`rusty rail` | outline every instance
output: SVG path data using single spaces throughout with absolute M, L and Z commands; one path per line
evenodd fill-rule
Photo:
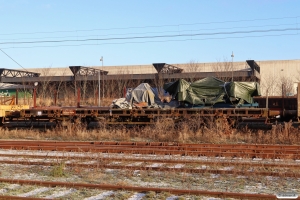
M 258 175 L 265 176 L 288 177 L 293 177 L 300 178 L 300 174 L 299 173 L 291 172 L 278 172 L 260 171 L 256 170 L 250 171 L 228 170 L 216 169 L 212 169 L 204 168 L 206 169 L 190 168 L 184 167 L 180 168 L 172 167 L 165 167 L 143 166 L 120 165 L 106 164 L 98 163 L 90 164 L 92 163 L 87 164 L 81 163 L 65 163 L 65 166 L 73 167 L 94 168 L 102 168 L 115 169 L 138 170 L 146 170 L 166 172 L 167 171 L 180 172 L 191 173 L 204 174 L 202 173 L 223 174 L 227 174 L 240 175 L 249 176 Z M 54 163 L 45 162 L 37 161 L 0 161 L 0 163 L 11 164 L 33 165 L 48 166 L 52 166 L 56 164 Z
M 10 196 L 6 196 L 6 195 L 4 196 L 0 196 L 0 199 L 9 200 L 52 200 L 54 199 L 42 198 L 27 197 Z
M 277 199 L 276 195 L 266 194 L 239 193 L 227 192 L 210 191 L 200 190 L 187 190 L 181 189 L 165 188 L 145 187 L 141 187 L 121 185 L 99 184 L 76 183 L 62 182 L 51 182 L 47 181 L 29 180 L 24 180 L 6 179 L 0 178 L 0 182 L 4 182 L 14 184 L 19 184 L 36 185 L 48 187 L 56 187 L 54 186 L 73 188 L 88 188 L 92 189 L 113 190 L 124 190 L 140 192 L 154 191 L 155 192 L 168 192 L 172 194 L 185 195 L 183 194 L 196 195 L 205 195 L 217 197 L 222 198 L 226 198 L 259 199 Z
M 178 164 L 194 164 L 209 165 L 232 166 L 242 166 L 265 167 L 270 167 L 293 168 L 300 168 L 300 163 L 295 164 L 289 163 L 291 164 L 285 163 L 276 162 L 271 163 L 257 162 L 249 162 L 251 161 L 242 162 L 238 160 L 225 161 L 223 160 L 210 161 L 204 160 L 194 160 L 196 159 L 191 160 L 183 159 L 185 158 L 181 159 L 176 158 L 176 160 L 174 159 L 168 158 L 170 159 L 162 158 L 164 159 L 158 158 L 135 158 L 123 156 L 122 158 L 112 157 L 104 157 L 82 156 L 77 156 L 71 155 L 73 156 L 65 155 L 67 156 L 53 155 L 49 155 L 43 156 L 45 155 L 41 155 L 15 154 L 0 154 L 0 157 L 23 157 L 27 158 L 46 159 L 68 159 L 85 161 L 86 160 L 91 160 L 91 159 L 96 161 L 98 160 L 102 162 L 116 161 L 127 162 L 140 162 L 155 163 Z
M 269 158 L 273 159 L 278 158 L 300 159 L 300 146 L 286 145 L 261 145 L 239 144 L 189 144 L 167 143 L 147 143 L 117 142 L 63 142 L 29 141 L 1 141 L 0 148 L 7 149 L 41 150 L 57 151 L 90 152 L 115 153 L 147 154 L 168 155 L 202 156 L 227 157 L 259 158 Z

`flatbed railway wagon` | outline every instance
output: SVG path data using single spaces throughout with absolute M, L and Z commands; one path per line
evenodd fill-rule
M 204 123 L 208 120 L 213 120 L 217 123 L 224 123 L 224 120 L 232 125 L 243 124 L 252 124 L 256 126 L 270 125 L 275 122 L 280 122 L 288 119 L 297 122 L 300 116 L 299 102 L 300 84 L 298 84 L 298 90 L 296 95 L 288 100 L 294 104 L 293 109 L 289 110 L 284 107 L 280 109 L 269 106 L 268 100 L 273 98 L 271 97 L 260 97 L 259 102 L 266 107 L 257 107 L 215 108 L 203 107 L 205 108 L 148 108 L 126 109 L 114 109 L 110 107 L 98 107 L 94 106 L 90 107 L 80 106 L 78 103 L 76 107 L 59 107 L 55 106 L 45 107 L 27 107 L 14 105 L 14 108 L 6 107 L 0 107 L 1 126 L 11 124 L 10 126 L 21 124 L 28 126 L 34 126 L 34 124 L 45 124 L 50 123 L 53 125 L 64 125 L 68 123 L 83 123 L 87 124 L 94 123 L 112 125 L 143 125 L 154 124 L 161 119 L 165 118 L 173 120 L 177 122 L 184 120 L 195 119 L 200 119 L 195 123 Z

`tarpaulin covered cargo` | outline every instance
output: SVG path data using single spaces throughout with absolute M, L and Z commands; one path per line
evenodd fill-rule
M 224 100 L 225 91 L 224 90 L 224 84 L 225 82 L 216 78 L 212 77 L 208 77 L 194 82 L 190 84 L 190 87 L 186 89 L 188 94 L 186 100 L 186 101 L 192 104 L 213 104 L 222 102 L 226 102 Z
M 187 89 L 190 85 L 190 83 L 189 83 L 183 79 L 182 79 L 177 80 L 177 81 L 164 84 L 163 89 L 169 93 L 175 99 L 179 101 L 186 101 L 187 91 Z
M 136 103 L 140 103 L 144 102 L 148 103 L 148 106 L 155 106 L 156 104 L 156 103 L 160 102 L 160 99 L 158 95 L 148 83 L 141 83 L 140 85 L 135 88 L 128 94 L 127 93 L 126 99 L 129 103 L 131 105 L 136 102 Z
M 225 82 L 214 77 L 208 77 L 203 79 L 196 81 L 190 84 L 186 81 L 182 79 L 174 82 L 168 83 L 164 85 L 164 89 L 172 95 L 174 99 L 190 104 L 197 105 L 213 105 L 221 103 L 235 104 L 246 103 L 253 103 L 253 96 L 260 96 L 260 88 L 258 82 Z
M 261 96 L 260 87 L 259 83 L 255 82 L 229 82 L 225 84 L 226 91 L 229 97 L 242 99 L 246 101 L 248 103 L 254 103 L 253 100 L 253 96 Z

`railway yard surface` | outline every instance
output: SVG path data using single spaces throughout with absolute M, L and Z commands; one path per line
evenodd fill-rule
M 132 200 L 145 199 L 273 199 L 281 192 L 300 193 L 300 146 L 292 145 L 283 145 L 211 144 L 188 144 L 155 142 L 151 143 L 143 142 L 69 142 L 9 140 L 2 140 L 0 147 L 0 183 L 0 199 L 84 199 L 88 200 L 105 199 L 128 199 Z

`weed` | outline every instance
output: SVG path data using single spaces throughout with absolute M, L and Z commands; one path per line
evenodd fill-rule
M 65 169 L 65 163 L 63 162 L 56 164 L 50 172 L 50 176 L 55 177 L 62 177 L 66 176 Z
M 145 198 L 150 199 L 157 199 L 155 198 L 156 196 L 156 192 L 152 191 L 148 192 L 147 192 L 145 196 Z

